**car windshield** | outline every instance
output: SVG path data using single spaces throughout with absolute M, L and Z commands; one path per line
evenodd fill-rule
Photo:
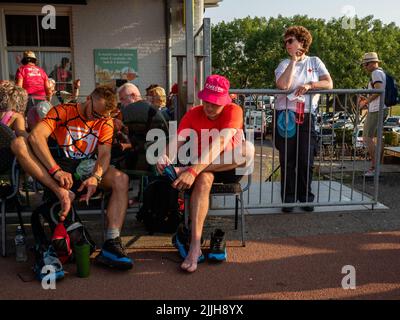
M 332 135 L 332 132 L 333 130 L 329 128 L 324 128 L 326 129 L 322 129 L 322 135 Z

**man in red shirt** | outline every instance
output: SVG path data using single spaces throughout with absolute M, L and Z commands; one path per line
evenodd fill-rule
M 164 153 L 159 159 L 157 165 L 158 172 L 162 173 L 167 165 L 171 164 L 178 154 L 180 163 L 191 163 L 186 167 L 175 168 L 178 177 L 173 183 L 173 187 L 182 191 L 191 189 L 190 208 L 191 231 L 189 252 L 185 252 L 180 246 L 179 239 L 176 245 L 184 260 L 181 265 L 182 269 L 188 272 L 196 271 L 198 263 L 203 261 L 204 257 L 201 250 L 201 239 L 204 222 L 209 208 L 209 196 L 213 182 L 222 182 L 229 183 L 238 182 L 242 176 L 237 167 L 245 168 L 252 164 L 254 153 L 254 147 L 252 143 L 245 141 L 243 131 L 243 112 L 241 107 L 232 103 L 229 94 L 229 81 L 224 77 L 217 75 L 211 75 L 206 79 L 205 87 L 197 96 L 203 101 L 203 105 L 197 106 L 188 111 L 181 120 L 178 130 L 178 139 L 169 143 L 174 145 L 167 147 Z M 221 261 L 226 259 L 225 247 L 220 254 L 213 255 L 213 251 L 209 256 Z M 190 159 L 184 159 L 180 156 L 187 153 L 179 149 L 189 146 L 191 152 Z M 220 248 L 223 241 L 223 232 L 216 243 Z M 176 150 L 176 154 L 169 154 L 169 150 Z M 186 145 L 186 139 L 190 137 L 190 142 Z

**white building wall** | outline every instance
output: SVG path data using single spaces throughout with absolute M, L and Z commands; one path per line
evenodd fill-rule
M 75 78 L 81 79 L 81 93 L 85 95 L 90 93 L 95 86 L 94 59 L 93 49 L 138 49 L 138 56 L 139 87 L 143 95 L 147 86 L 152 83 L 157 83 L 165 86 L 166 80 L 166 55 L 165 46 L 166 42 L 164 6 L 164 0 L 121 0 L 117 2 L 106 0 L 88 0 L 87 6 L 72 6 L 72 29 L 73 51 L 75 66 Z
M 186 55 L 186 47 L 185 38 L 186 30 L 183 24 L 183 18 L 184 14 L 183 3 L 184 0 L 172 0 L 172 6 L 173 8 L 171 20 L 172 20 L 172 55 Z M 194 0 L 194 35 L 198 30 L 202 26 L 204 14 L 203 10 L 198 9 L 204 9 L 203 2 L 205 0 Z M 177 82 L 177 69 L 176 58 L 173 58 L 172 73 L 172 83 Z M 184 60 L 184 76 L 185 72 L 186 63 Z

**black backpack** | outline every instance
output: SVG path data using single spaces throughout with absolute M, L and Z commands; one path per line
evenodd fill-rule
M 396 105 L 398 101 L 398 88 L 395 79 L 390 75 L 386 73 L 386 78 L 385 97 L 385 104 L 388 108 L 389 107 Z
M 35 243 L 35 248 L 47 248 L 53 241 L 51 239 L 58 222 L 58 217 L 57 213 L 61 210 L 60 204 L 54 205 L 54 202 L 48 201 L 43 203 L 32 212 L 31 219 L 31 225 Z M 96 250 L 96 245 L 85 226 L 83 224 L 74 207 L 73 206 L 64 223 L 64 225 L 70 238 L 71 246 L 72 248 L 75 244 L 88 243 L 90 246 L 90 254 Z M 44 223 L 48 223 L 50 234 L 45 230 Z M 53 211 L 53 216 L 51 216 L 51 211 Z M 54 210 L 50 209 L 55 206 Z
M 183 212 L 180 211 L 178 197 L 179 199 L 179 191 L 171 187 L 171 181 L 165 177 L 160 177 L 155 180 L 150 182 L 143 192 L 143 204 L 137 215 L 137 219 L 143 222 L 147 231 L 151 234 L 157 233 L 174 233 L 179 225 L 183 220 Z

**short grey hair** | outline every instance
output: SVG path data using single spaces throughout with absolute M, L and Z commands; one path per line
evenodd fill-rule
M 123 91 L 129 91 L 137 95 L 138 92 L 140 97 L 140 92 L 137 86 L 131 83 L 126 83 L 119 87 L 117 91 L 118 94 Z
M 28 99 L 28 95 L 25 89 L 16 85 L 10 81 L 5 81 L 0 84 L 0 112 L 10 111 L 13 110 L 20 113 L 24 113 L 26 109 Z

